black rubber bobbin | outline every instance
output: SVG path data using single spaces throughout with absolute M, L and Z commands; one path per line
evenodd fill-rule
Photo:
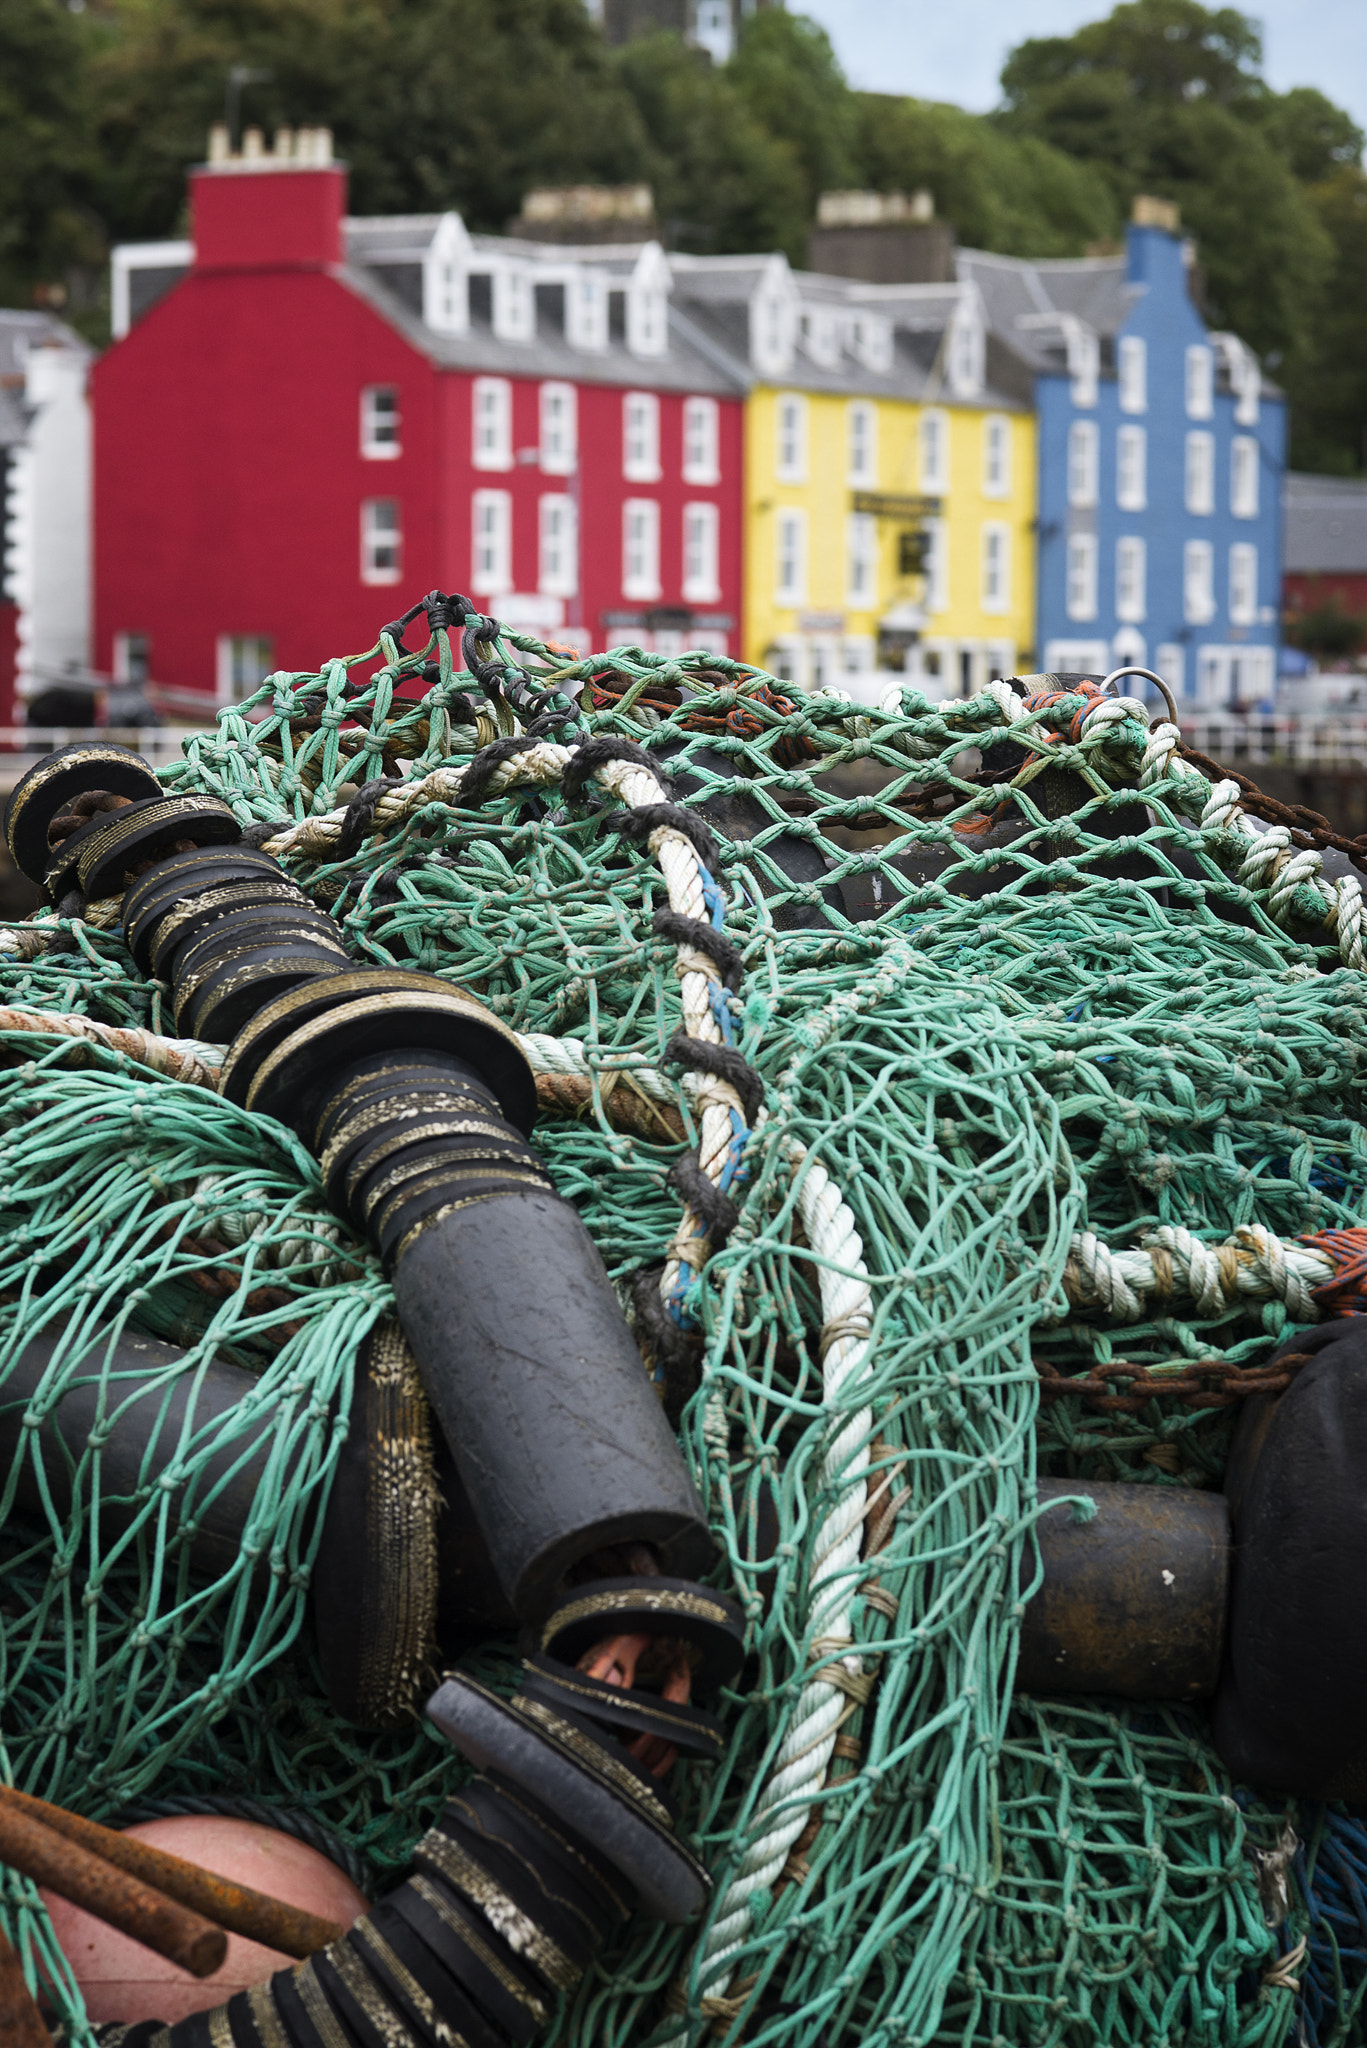
M 503 2032 L 523 2048 L 549 2019 L 551 2006 L 544 1986 L 489 1924 L 435 1876 L 420 1872 L 389 1897 L 388 1903 Z
M 357 1102 L 348 1114 L 334 1120 L 332 1134 L 318 1154 L 329 1202 L 335 1207 L 343 1206 L 355 1182 L 352 1177 L 371 1170 L 361 1163 L 372 1143 L 385 1143 L 422 1142 L 438 1123 L 455 1135 L 475 1128 L 479 1131 L 509 1129 L 486 1091 L 473 1085 L 463 1091 L 449 1083 L 446 1087 L 414 1084 L 399 1092 L 389 1087 Z
M 584 1913 L 600 1937 L 626 1921 L 635 1909 L 635 1895 L 618 1870 L 583 1837 L 573 1832 L 526 1788 L 496 1774 L 478 1772 L 449 1803 L 436 1825 L 457 1823 L 477 1837 L 482 1853 L 502 1852 L 531 1871 L 553 1896 L 566 1899 L 574 1911 Z
M 726 1738 L 722 1724 L 714 1715 L 685 1703 L 672 1702 L 641 1688 L 610 1685 L 550 1658 L 535 1656 L 525 1659 L 519 1693 L 561 1711 L 571 1712 L 619 1734 L 656 1736 L 687 1755 L 715 1761 L 724 1753 Z
M 79 884 L 88 899 L 123 892 L 136 866 L 159 860 L 186 839 L 201 847 L 234 844 L 241 836 L 241 826 L 230 806 L 211 796 L 165 797 L 158 803 L 134 806 L 110 814 L 103 828 L 83 847 L 78 866 Z
M 616 1634 L 640 1634 L 684 1640 L 698 1654 L 692 1677 L 696 1688 L 705 1691 L 730 1681 L 739 1673 L 744 1660 L 745 1619 L 735 1601 L 695 1582 L 661 1576 L 597 1580 L 569 1592 L 550 1609 L 540 1630 L 542 1655 L 570 1666 L 597 1644 Z
M 196 896 L 225 889 L 233 884 L 290 886 L 279 864 L 263 854 L 241 845 L 228 849 L 201 849 L 166 857 L 128 887 L 121 910 L 125 939 L 144 973 L 150 970 L 150 941 L 159 921 L 178 903 L 187 903 Z
M 312 1961 L 318 1982 L 333 2009 L 343 2016 L 363 2048 L 428 2048 L 421 2038 L 410 2033 L 386 1982 L 375 1973 L 359 1949 L 343 1938 L 314 1954 Z
M 339 977 L 325 989 L 297 989 L 264 1009 L 239 1033 L 224 1067 L 220 1090 L 232 1101 L 292 1120 L 317 1104 L 319 1080 L 330 1070 L 354 1067 L 361 1058 L 447 1052 L 476 1066 L 495 1095 L 506 1118 L 525 1135 L 536 1116 L 535 1082 L 517 1036 L 482 1006 L 434 976 L 380 968 L 361 968 Z
M 267 910 L 292 918 L 305 915 L 319 916 L 309 898 L 291 883 L 263 879 L 258 881 L 242 881 L 186 898 L 176 898 L 168 910 L 158 911 L 152 921 L 148 948 L 152 973 L 158 978 L 173 980 L 181 951 L 220 920 L 248 909 Z
M 492 1093 L 469 1063 L 441 1053 L 413 1053 L 382 1061 L 366 1060 L 340 1071 L 321 1103 L 309 1135 L 313 1150 L 321 1160 L 353 1120 L 370 1112 L 378 1103 L 390 1101 L 439 1101 L 446 1097 L 475 1100 L 491 1108 L 498 1107 Z
M 388 1988 L 392 2000 L 412 2026 L 424 2028 L 437 2048 L 454 2041 L 466 2048 L 506 2048 L 505 2038 L 488 2021 L 464 1989 L 388 1901 L 384 1899 L 348 1933 L 347 1941 L 362 1957 L 374 1977 Z
M 131 750 L 101 741 L 75 743 L 49 754 L 17 782 L 7 801 L 3 817 L 6 842 L 17 867 L 31 882 L 43 883 L 52 851 L 47 840 L 51 821 L 67 812 L 78 797 L 99 790 L 134 801 L 162 796 L 162 787 L 150 766 Z
M 581 1949 L 573 1953 L 563 1947 L 541 1913 L 524 1903 L 527 1887 L 506 1886 L 457 1834 L 433 1829 L 416 1845 L 413 1858 L 418 1870 L 436 1878 L 489 1923 L 552 1994 L 573 1990 L 582 1975 L 589 1956 Z
M 159 811 L 166 800 L 164 796 L 137 799 L 112 812 L 100 812 L 77 826 L 51 851 L 43 881 L 44 892 L 51 904 L 58 905 L 70 890 L 80 890 L 80 871 L 82 858 L 115 817 L 125 821 L 154 810 Z
M 188 937 L 176 952 L 167 977 L 172 981 L 175 1008 L 181 1011 L 207 976 L 233 959 L 271 945 L 282 947 L 303 942 L 324 945 L 328 950 L 349 962 L 335 924 L 308 904 L 296 908 L 270 903 L 244 906 L 226 912 Z
M 548 1867 L 542 1845 L 533 1861 L 516 1854 L 449 1810 L 415 1847 L 414 1860 L 421 1865 L 430 1865 L 487 1913 L 485 1885 L 506 1897 L 520 1914 L 543 1931 L 571 1969 L 581 1974 L 597 1951 L 612 1922 L 600 1912 L 596 1918 L 589 1908 L 584 1882 L 558 1876 L 554 1866 Z
M 174 992 L 173 1011 L 179 1032 L 214 1038 L 208 1027 L 210 1013 L 228 995 L 238 998 L 218 1025 L 216 1039 L 225 1043 L 259 1007 L 302 980 L 347 972 L 351 963 L 345 952 L 303 932 L 297 936 L 282 935 L 253 945 L 227 949 L 223 957 L 205 967 L 200 975 Z
M 311 1958 L 293 1969 L 276 1973 L 270 1980 L 270 1993 L 290 2040 L 298 2048 L 365 2048 L 354 2030 L 338 2011 L 319 1980 Z
M 710 1888 L 705 1870 L 667 1823 L 655 1817 L 642 1800 L 596 1768 L 583 1748 L 575 1750 L 466 1675 L 449 1675 L 427 1706 L 428 1718 L 482 1770 L 492 1770 L 526 1788 L 576 1836 L 592 1843 L 632 1885 L 644 1907 L 656 1917 L 676 1925 L 692 1920 L 705 1904 Z
M 601 1778 L 652 1816 L 657 1823 L 672 1830 L 678 1821 L 678 1805 L 662 1779 L 657 1777 L 609 1730 L 603 1729 L 583 1714 L 560 1703 L 549 1705 L 519 1690 L 510 1703 L 523 1720 L 551 1735 L 557 1744 L 586 1763 Z

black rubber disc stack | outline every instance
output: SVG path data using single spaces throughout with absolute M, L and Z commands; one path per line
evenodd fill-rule
M 721 1734 L 709 1715 L 641 1688 L 603 1687 L 574 1667 L 586 1650 L 623 1634 L 666 1636 L 692 1664 L 695 1685 L 716 1685 L 740 1668 L 741 1626 L 732 1606 L 688 1577 L 711 1557 L 701 1508 L 600 1258 L 576 1212 L 556 1195 L 528 1139 L 536 1108 L 534 1080 L 517 1038 L 485 1008 L 435 976 L 351 964 L 337 929 L 266 855 L 243 848 L 232 812 L 210 799 L 129 796 L 145 763 L 99 758 L 36 770 L 17 787 L 7 815 L 12 847 L 49 862 L 48 827 L 102 800 L 74 855 L 84 893 L 124 889 L 123 930 L 139 964 L 170 984 L 178 1029 L 230 1041 L 220 1085 L 228 1099 L 291 1124 L 321 1160 L 329 1202 L 371 1240 L 391 1275 L 402 1326 L 507 1603 L 541 1638 L 511 1703 L 464 1677 L 449 1677 L 428 1707 L 434 1721 L 480 1769 L 472 1791 L 420 1848 L 415 1876 L 340 1944 L 225 2008 L 234 2041 L 378 2044 L 529 2041 L 619 1913 L 636 1906 L 670 1922 L 692 1919 L 707 1898 L 707 1876 L 676 1834 L 669 1794 L 631 1750 L 644 1737 L 702 1757 L 718 1753 Z M 621 1544 L 642 1547 L 664 1576 L 586 1580 L 594 1554 Z M 172 2028 L 174 2047 L 223 2038 L 223 2017 Z M 334 1627 L 347 1627 L 345 1602 L 333 1602 Z

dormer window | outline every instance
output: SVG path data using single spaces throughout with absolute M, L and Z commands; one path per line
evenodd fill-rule
M 797 311 L 791 295 L 790 274 L 781 258 L 773 258 L 768 267 L 768 272 L 750 302 L 751 360 L 753 367 L 763 375 L 777 376 L 787 373 L 791 363 Z
M 803 341 L 806 352 L 812 360 L 822 367 L 832 369 L 838 367 L 841 353 L 839 329 L 835 312 L 828 308 L 817 308 L 804 313 L 802 317 Z
M 1072 403 L 1080 407 L 1090 407 L 1097 404 L 1100 357 L 1098 338 L 1092 330 L 1074 322 L 1067 328 L 1067 361 L 1071 382 Z
M 952 323 L 949 338 L 948 380 L 951 390 L 959 397 L 975 396 L 981 387 L 983 372 L 984 338 L 981 326 L 972 315 L 959 314 Z
M 526 342 L 532 340 L 535 334 L 534 297 L 531 278 L 521 269 L 505 268 L 495 272 L 493 280 L 492 324 L 494 333 L 501 341 Z
M 469 328 L 469 262 L 471 251 L 469 238 L 459 214 L 449 213 L 440 221 L 423 261 L 423 320 L 434 332 L 451 335 L 464 335 Z
M 850 327 L 850 343 L 852 351 L 863 366 L 877 374 L 887 374 L 892 368 L 893 339 L 891 323 L 879 316 L 861 315 L 852 321 Z
M 603 279 L 591 273 L 580 272 L 571 277 L 567 285 L 565 302 L 566 336 L 572 346 L 587 350 L 604 350 L 608 344 L 608 295 Z
M 634 286 L 627 291 L 627 342 L 629 350 L 637 356 L 652 357 L 664 355 L 667 343 L 667 318 L 665 293 L 654 288 Z

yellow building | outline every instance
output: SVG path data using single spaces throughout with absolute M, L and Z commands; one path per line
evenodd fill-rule
M 836 682 L 872 702 L 896 679 L 918 684 L 931 696 L 974 694 L 994 675 L 1010 675 L 1032 667 L 1035 610 L 1036 422 L 1032 409 L 987 382 L 984 311 L 974 284 L 876 286 L 791 271 L 782 258 L 671 258 L 677 312 L 746 369 L 744 650 L 747 657 L 809 689 Z

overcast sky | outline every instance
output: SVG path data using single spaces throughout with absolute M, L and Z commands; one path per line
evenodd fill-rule
M 1066 33 L 1109 12 L 1108 0 L 788 0 L 791 9 L 820 21 L 831 36 L 848 77 L 859 87 L 952 102 L 980 112 L 997 103 L 999 71 L 1007 50 L 1027 37 Z M 1263 24 L 1266 77 L 1279 91 L 1300 83 L 1317 86 L 1367 128 L 1367 0 L 1267 0 L 1244 8 Z

